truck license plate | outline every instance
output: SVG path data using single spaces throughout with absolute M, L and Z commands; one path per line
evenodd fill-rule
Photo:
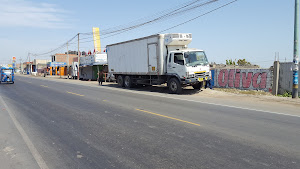
M 201 81 L 199 82 L 203 81 L 203 78 L 198 78 L 198 81 Z

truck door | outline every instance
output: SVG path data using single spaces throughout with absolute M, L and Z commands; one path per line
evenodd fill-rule
M 158 70 L 157 65 L 157 44 L 155 43 L 151 44 L 148 44 L 148 64 L 149 62 L 148 66 L 149 66 L 148 68 L 149 72 L 157 72 L 157 68 Z
M 184 58 L 183 53 L 170 53 L 170 55 L 168 59 L 167 69 L 167 73 L 170 74 L 175 74 L 181 77 L 179 78 L 181 78 L 186 75 L 185 74 Z

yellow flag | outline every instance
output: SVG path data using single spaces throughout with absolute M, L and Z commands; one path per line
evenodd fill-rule
M 93 36 L 94 44 L 95 52 L 101 52 L 101 49 L 100 36 L 99 28 L 97 27 L 93 27 Z

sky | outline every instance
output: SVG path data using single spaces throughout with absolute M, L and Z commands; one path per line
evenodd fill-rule
M 141 27 L 113 36 L 101 35 L 101 44 L 102 48 L 109 44 L 120 42 L 159 33 L 192 33 L 193 39 L 189 47 L 205 50 L 209 62 L 224 63 L 228 59 L 238 60 L 239 59 L 245 59 L 253 64 L 257 64 L 264 68 L 268 68 L 272 65 L 275 58 L 275 53 L 279 53 L 279 61 L 292 61 L 293 57 L 294 9 L 295 0 L 238 0 L 225 7 L 211 12 L 209 12 L 233 0 L 217 0 L 207 5 L 203 5 L 158 22 Z M 186 4 L 193 0 L 153 0 L 149 1 L 133 0 L 111 0 L 107 1 L 99 0 L 88 0 L 84 1 L 68 0 L 0 0 L 0 47 L 1 51 L 0 60 L 0 64 L 11 62 L 12 56 L 16 57 L 18 62 L 22 59 L 22 61 L 28 61 L 28 52 L 33 53 L 30 59 L 50 59 L 50 55 L 56 53 L 63 53 L 67 51 L 66 47 L 47 54 L 34 56 L 33 54 L 37 54 L 46 53 L 60 46 L 72 38 L 78 33 L 88 33 L 92 32 L 92 27 L 100 27 L 100 33 L 104 33 L 109 30 L 113 30 L 119 26 L 130 26 L 150 20 L 158 16 L 165 14 Z M 80 51 L 86 51 L 94 49 L 91 35 L 84 34 L 80 34 Z M 68 50 L 77 50 L 77 36 L 68 46 Z M 198 16 L 202 17 L 169 30 L 162 32 L 164 30 L 184 22 Z M 210 1 L 208 0 L 199 0 L 199 4 Z M 208 12 L 208 15 L 201 16 Z

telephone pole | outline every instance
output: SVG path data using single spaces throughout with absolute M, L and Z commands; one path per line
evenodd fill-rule
M 20 74 L 23 74 L 23 69 L 22 68 L 23 64 L 22 63 L 22 59 L 20 57 L 19 61 L 20 59 L 20 68 L 19 66 L 20 70 Z
M 31 69 L 30 58 L 30 53 L 28 53 L 29 63 L 28 69 L 27 70 L 27 74 L 30 74 L 31 73 Z
M 79 80 L 80 70 L 79 66 L 80 64 L 80 55 L 79 42 L 79 37 L 80 33 L 78 33 L 78 68 L 77 66 L 78 71 L 77 69 L 78 73 L 77 79 Z
M 69 79 L 69 54 L 68 45 L 68 41 L 67 43 L 67 75 L 68 77 L 67 78 Z
M 293 66 L 293 85 L 292 94 L 292 98 L 298 98 L 298 74 L 299 54 L 298 49 L 299 51 L 298 40 L 298 28 L 299 24 L 298 20 L 299 12 L 299 0 L 295 0 L 295 10 L 294 27 L 294 49 Z

